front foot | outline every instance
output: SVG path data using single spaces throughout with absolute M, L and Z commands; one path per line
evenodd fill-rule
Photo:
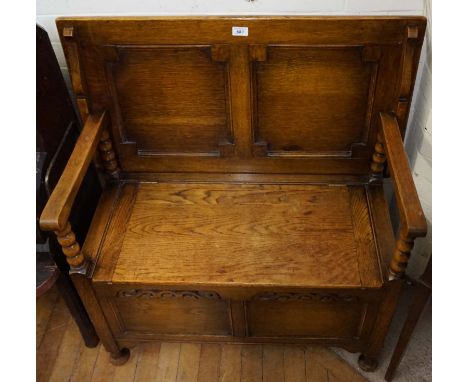
M 375 371 L 378 365 L 378 363 L 377 359 L 370 357 L 366 356 L 365 354 L 361 354 L 359 357 L 358 362 L 360 369 L 366 372 L 371 372 Z
M 129 349 L 125 348 L 120 351 L 121 352 L 115 353 L 111 353 L 110 356 L 110 362 L 114 365 L 119 366 L 125 364 L 128 360 L 130 356 L 130 352 Z

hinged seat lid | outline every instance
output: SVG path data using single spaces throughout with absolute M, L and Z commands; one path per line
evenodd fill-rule
M 208 17 L 60 18 L 57 23 L 66 53 L 75 93 L 83 116 L 91 111 L 110 110 L 112 122 L 112 134 L 121 167 L 126 173 L 209 173 L 344 174 L 367 175 L 376 137 L 378 112 L 394 112 L 404 132 L 426 21 L 421 17 Z
M 253 287 L 342 288 L 381 287 L 382 281 L 378 251 L 374 236 L 365 188 L 361 186 L 342 186 L 203 184 L 186 184 L 124 183 L 119 190 L 107 231 L 102 242 L 93 281 L 150 285 L 249 286 Z M 385 209 L 381 214 L 389 214 Z

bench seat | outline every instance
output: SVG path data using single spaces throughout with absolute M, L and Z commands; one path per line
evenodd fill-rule
M 364 186 L 233 184 L 201 184 L 120 183 L 111 193 L 114 199 L 110 213 L 107 207 L 107 229 L 101 240 L 94 277 L 95 281 L 119 283 L 136 283 L 156 285 L 259 286 L 322 288 L 379 288 L 382 284 L 379 258 L 369 208 L 368 194 Z

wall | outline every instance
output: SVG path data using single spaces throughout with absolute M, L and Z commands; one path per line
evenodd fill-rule
M 424 14 L 428 20 L 426 35 L 420 62 L 418 76 L 413 97 L 412 108 L 409 119 L 407 132 L 405 140 L 405 145 L 413 172 L 413 176 L 421 202 L 428 224 L 428 234 L 426 238 L 417 240 L 413 252 L 413 256 L 408 269 L 408 273 L 413 276 L 418 276 L 423 270 L 432 252 L 432 29 L 432 17 L 431 13 L 432 7 L 432 0 L 426 0 L 424 6 Z
M 45 28 L 49 34 L 65 78 L 69 82 L 65 59 L 60 44 L 54 21 L 57 16 L 112 15 L 213 15 L 219 14 L 230 15 L 259 15 L 263 14 L 278 15 L 316 15 L 320 14 L 333 15 L 424 15 L 430 18 L 431 0 L 286 0 L 179 0 L 175 1 L 133 0 L 37 0 L 37 23 Z M 424 47 L 415 90 L 415 96 L 410 114 L 406 140 L 406 144 L 417 187 L 430 227 L 432 226 L 431 195 L 432 142 L 431 137 L 431 46 L 429 37 Z M 416 245 L 413 258 L 410 263 L 409 274 L 416 276 L 422 272 L 431 250 L 431 236 Z
M 60 16 L 111 15 L 211 15 L 221 14 L 228 15 L 259 15 L 263 14 L 276 15 L 310 14 L 345 15 L 345 14 L 354 15 L 366 14 L 371 15 L 423 15 L 424 0 L 286 0 L 179 0 L 175 1 L 167 0 L 154 1 L 150 0 L 36 0 L 37 23 L 46 29 L 48 33 L 62 69 L 66 73 L 66 65 L 64 55 L 60 45 L 59 38 L 55 25 L 55 19 Z

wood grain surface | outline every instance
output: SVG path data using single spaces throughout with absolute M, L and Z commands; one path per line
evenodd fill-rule
M 425 19 L 421 17 L 254 17 L 111 17 L 59 18 L 57 24 L 70 69 L 73 87 L 82 109 L 92 112 L 108 109 L 112 122 L 111 132 L 120 167 L 126 172 L 280 173 L 355 175 L 367 175 L 376 137 L 378 111 L 397 110 L 403 132 L 417 68 L 410 63 L 417 62 L 424 36 Z M 232 26 L 249 27 L 249 35 L 241 38 L 232 35 Z
M 119 369 L 106 367 L 104 350 L 100 349 L 95 360 L 80 348 L 74 331 L 58 330 L 55 340 L 39 335 L 51 357 L 70 352 L 95 365 L 90 380 L 129 380 L 140 374 L 139 364 L 154 364 L 144 353 L 147 349 L 157 360 L 156 372 L 148 375 L 158 381 L 218 378 L 224 381 L 259 378 L 260 357 L 263 380 L 344 380 L 339 372 L 329 370 L 319 350 L 308 346 L 287 351 L 280 341 L 338 345 L 363 354 L 361 366 L 373 369 L 399 297 L 399 284 L 388 280 L 403 275 L 414 239 L 426 231 L 401 139 L 405 129 L 426 22 L 422 17 L 104 17 L 60 18 L 57 22 L 80 111 L 88 120 L 61 181 L 61 188 L 45 210 L 43 226 L 58 232 L 72 265 L 87 265 L 75 270 L 74 281 L 100 337 L 115 362 L 128 362 Z M 98 142 L 103 166 L 114 179 L 102 198 L 82 253 L 65 224 L 84 168 L 89 164 Z M 403 223 L 388 271 L 384 267 L 393 240 L 380 182 L 387 158 Z M 71 363 L 67 360 L 40 372 L 56 379 L 64 379 Z M 171 341 L 149 349 L 136 348 L 130 354 L 121 348 L 156 339 Z M 178 343 L 183 339 L 233 342 L 217 346 Z M 233 25 L 249 27 L 249 35 L 241 38 L 232 35 Z M 271 343 L 247 349 L 242 342 Z M 201 362 L 213 359 L 211 366 Z M 67 250 L 71 244 L 77 254 Z
M 108 114 L 104 112 L 99 114 L 89 116 L 85 124 L 63 173 L 53 191 L 41 215 L 40 222 L 41 229 L 47 231 L 60 231 L 64 229 L 68 220 L 74 201 L 80 187 L 89 165 L 93 158 L 94 154 L 99 142 L 99 138 L 108 121 Z
M 120 253 L 108 250 L 98 265 L 96 280 L 119 282 L 175 285 L 179 284 L 232 285 L 270 285 L 320 287 L 358 287 L 362 286 L 373 287 L 381 285 L 381 277 L 369 220 L 365 192 L 342 186 L 247 185 L 157 184 L 144 183 L 137 186 L 129 184 L 122 189 L 137 189 L 134 204 L 119 207 L 119 203 L 128 203 L 124 192 L 115 210 L 124 212 L 123 221 L 115 214 L 105 241 L 114 247 L 122 241 Z M 353 192 L 358 192 L 359 197 L 352 198 Z

